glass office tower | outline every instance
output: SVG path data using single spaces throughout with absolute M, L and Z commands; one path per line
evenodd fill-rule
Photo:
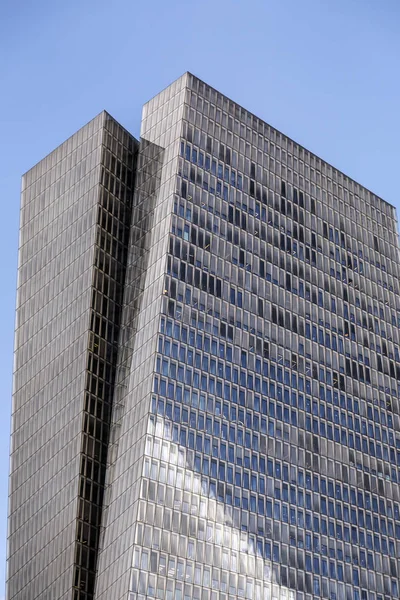
M 47 219 L 28 227 L 32 249 L 21 239 L 17 318 L 10 499 L 8 599 L 139 600 L 232 600 L 237 598 L 279 600 L 387 600 L 399 597 L 400 556 L 399 261 L 396 214 L 393 207 L 195 77 L 187 73 L 144 106 L 140 144 L 104 113 L 93 122 L 101 131 L 93 181 L 90 228 L 78 208 L 73 220 L 83 246 L 93 244 L 90 257 L 64 231 L 66 221 L 56 221 L 61 191 L 35 183 L 30 199 L 33 213 L 21 218 L 21 228 L 49 205 Z M 35 252 L 44 252 L 54 240 L 42 268 L 50 268 L 50 256 L 69 268 L 68 278 L 55 286 L 29 264 Z M 126 169 L 123 197 L 117 189 L 123 164 Z M 36 331 L 47 331 L 46 344 L 38 345 Z M 46 354 L 63 356 L 59 365 L 47 361 Z M 43 310 L 47 303 L 62 302 L 55 312 Z M 78 347 L 65 355 L 68 339 Z M 108 233 L 108 219 L 119 221 Z

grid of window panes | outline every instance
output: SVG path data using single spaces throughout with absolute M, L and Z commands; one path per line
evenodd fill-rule
M 400 515 L 399 472 L 400 458 L 399 389 L 400 367 L 399 344 L 398 247 L 395 209 L 195 78 L 188 92 L 172 225 L 153 394 L 146 450 L 132 582 L 132 598 L 270 598 L 382 600 L 399 597 Z
M 15 348 L 9 502 L 7 586 L 6 595 L 8 600 L 19 600 L 27 598 L 70 598 L 73 581 L 74 547 L 77 531 L 77 485 L 80 463 L 83 398 L 86 373 L 86 351 L 88 340 L 88 312 L 92 295 L 93 243 L 95 236 L 104 114 L 101 113 L 25 174 L 22 183 L 18 285 Z
M 185 75 L 161 93 L 144 107 L 133 205 L 121 334 L 119 342 L 116 393 L 113 402 L 113 424 L 110 434 L 110 439 L 106 495 L 105 530 L 100 542 L 99 567 L 96 586 L 96 598 L 126 600 L 131 579 L 132 549 L 137 523 L 137 513 L 151 394 L 153 385 L 155 357 L 164 284 L 166 258 L 176 178 L 185 90 Z
M 94 596 L 100 529 L 102 516 L 111 412 L 115 389 L 115 375 L 125 276 L 132 205 L 134 175 L 137 149 L 137 141 L 105 112 L 97 219 L 97 236 L 94 257 L 92 300 L 82 432 L 83 436 L 80 475 L 74 581 L 74 600 L 92 600 Z

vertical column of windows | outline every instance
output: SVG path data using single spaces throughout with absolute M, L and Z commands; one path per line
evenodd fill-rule
M 94 272 L 92 308 L 89 337 L 87 376 L 82 431 L 81 473 L 77 522 L 74 588 L 74 600 L 89 600 L 93 599 L 104 491 L 111 412 L 113 402 L 118 338 L 120 325 L 130 223 L 132 207 L 133 181 L 136 157 L 135 143 L 117 124 L 109 120 L 105 131 L 98 213 L 98 226 L 94 260 Z M 124 140 L 127 145 L 123 146 L 120 140 Z

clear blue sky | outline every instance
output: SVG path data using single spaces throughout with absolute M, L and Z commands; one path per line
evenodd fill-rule
M 15 292 L 17 259 L 20 175 L 104 108 L 135 135 L 139 134 L 142 104 L 188 69 L 192 72 L 393 204 L 398 203 L 399 152 L 400 62 L 400 0 L 178 0 L 143 2 L 136 0 L 71 0 L 64 2 L 45 0 L 3 0 L 0 18 L 0 120 L 0 160 L 2 231 L 0 236 L 2 293 L 0 299 L 0 600 L 4 582 L 9 437 Z

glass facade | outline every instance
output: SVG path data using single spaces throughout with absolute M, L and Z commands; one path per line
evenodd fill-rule
M 60 599 L 89 600 L 93 598 L 103 497 L 111 408 L 128 241 L 137 142 L 104 111 L 23 176 L 22 186 L 12 424 L 8 541 L 7 599 Z
M 86 417 L 107 432 L 98 438 L 104 449 L 96 506 L 96 520 L 87 527 L 93 532 L 84 569 L 72 553 L 70 580 L 64 577 L 65 595 L 9 593 L 9 599 L 30 598 L 208 600 L 246 598 L 277 600 L 387 600 L 399 597 L 400 558 L 399 251 L 396 215 L 393 207 L 195 77 L 187 73 L 144 106 L 133 200 L 124 218 L 123 255 L 120 272 L 117 316 L 96 312 L 115 331 L 107 349 L 115 348 L 104 383 L 109 389 L 108 416 L 99 418 L 85 403 L 93 377 L 91 341 L 83 348 L 90 365 L 82 364 L 81 420 L 76 422 L 76 436 L 84 440 Z M 13 453 L 20 426 L 28 428 L 33 443 L 50 443 L 55 433 L 51 425 L 40 434 L 32 407 L 13 417 Z M 76 504 L 69 514 L 69 525 L 80 524 L 79 502 L 86 502 L 81 487 L 64 478 L 62 484 Z M 48 464 L 30 456 L 31 446 L 26 445 L 23 480 L 42 471 L 50 479 Z M 10 546 L 20 540 L 30 544 L 33 529 L 21 520 L 19 534 L 12 529 L 13 507 L 10 503 Z M 96 207 L 102 215 L 105 167 L 114 172 L 103 146 Z M 68 500 L 59 481 L 45 487 L 51 509 Z M 89 276 L 87 305 L 77 301 L 79 309 L 95 316 L 96 278 Z M 31 574 L 9 550 L 9 567 L 31 586 Z M 23 507 L 13 462 L 10 491 L 17 512 Z M 72 429 L 54 414 L 64 445 L 71 443 Z M 82 477 L 86 450 L 76 449 L 76 478 Z M 88 544 L 73 532 L 70 543 L 80 550 Z M 34 386 L 35 372 L 26 371 L 24 383 Z M 71 324 L 60 322 L 61 334 L 71 336 Z M 94 323 L 86 318 L 86 335 L 92 340 Z M 18 334 L 17 322 L 16 357 L 24 365 Z M 94 389 L 93 407 L 106 402 Z M 72 385 L 70 372 L 60 376 L 64 386 Z M 28 498 L 25 509 L 34 512 L 38 505 Z M 35 390 L 27 390 L 25 400 L 36 401 Z M 32 557 L 32 568 L 40 568 L 40 558 Z M 26 327 L 25 344 L 35 333 Z M 56 585 L 47 570 L 47 586 Z M 67 552 L 67 537 L 58 552 Z M 41 489 L 35 477 L 32 492 Z M 73 262 L 68 245 L 64 255 Z M 59 292 L 51 287 L 50 299 Z M 19 295 L 18 314 L 23 314 Z

